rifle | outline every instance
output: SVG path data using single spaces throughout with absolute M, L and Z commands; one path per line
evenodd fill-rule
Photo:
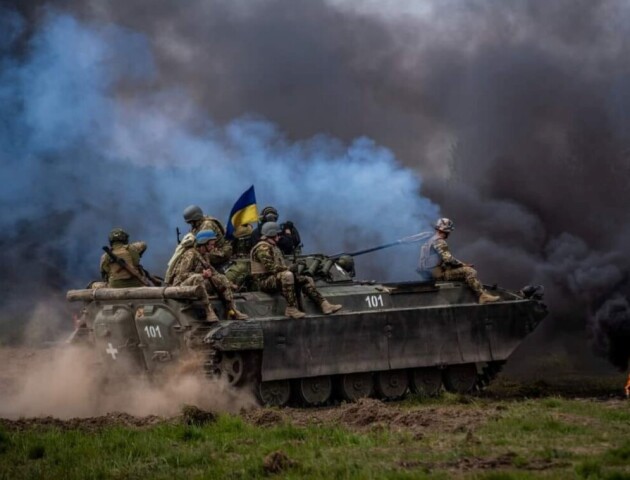
M 433 235 L 433 232 L 423 232 L 416 234 L 402 238 L 392 242 L 374 247 L 353 252 L 344 252 L 332 255 L 328 258 L 336 259 L 343 255 L 353 256 L 352 257 L 361 255 L 375 251 L 383 249 L 402 244 L 406 244 L 415 243 L 426 239 Z
M 179 227 L 176 227 L 176 233 L 177 243 L 179 246 L 180 242 L 180 232 L 181 234 Z
M 164 282 L 164 279 L 160 277 L 152 275 L 141 265 L 138 265 L 139 269 L 143 272 L 146 278 L 155 286 L 162 286 Z
M 152 285 L 143 277 L 132 267 L 129 266 L 125 260 L 115 255 L 112 251 L 110 247 L 104 246 L 102 248 L 106 253 L 110 259 L 121 267 L 142 283 L 143 285 L 148 286 Z

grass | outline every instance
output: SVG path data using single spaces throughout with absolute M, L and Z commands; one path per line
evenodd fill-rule
M 435 415 L 458 416 L 474 418 L 468 427 L 449 429 L 434 426 L 401 428 L 351 428 L 338 423 L 296 425 L 290 422 L 265 427 L 255 426 L 238 416 L 220 415 L 213 421 L 202 425 L 188 425 L 171 421 L 140 429 L 113 425 L 96 430 L 64 430 L 54 427 L 36 427 L 20 430 L 0 429 L 0 479 L 38 478 L 84 479 L 263 478 L 388 478 L 392 479 L 421 478 L 521 479 L 544 478 L 630 479 L 630 404 L 622 401 L 551 398 L 510 401 L 482 399 L 464 399 L 450 394 L 440 399 L 423 402 L 411 400 L 392 406 L 402 411 L 435 411 Z M 269 466 L 269 456 L 276 451 L 281 461 L 275 466 Z

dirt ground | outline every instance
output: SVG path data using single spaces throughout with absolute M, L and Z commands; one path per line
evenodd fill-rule
M 421 435 L 428 430 L 455 432 L 473 431 L 475 427 L 501 415 L 501 411 L 506 408 L 501 402 L 497 401 L 555 395 L 594 399 L 604 402 L 623 402 L 622 389 L 626 375 L 618 373 L 599 376 L 587 379 L 560 371 L 555 375 L 542 379 L 535 375 L 535 371 L 527 378 L 521 374 L 502 374 L 489 389 L 474 397 L 461 397 L 446 405 L 428 402 L 420 408 L 410 408 L 409 402 L 386 403 L 373 399 L 364 399 L 356 403 L 335 405 L 330 407 L 305 409 L 299 408 L 272 409 L 254 407 L 250 404 L 240 409 L 240 414 L 246 421 L 259 426 L 270 426 L 283 423 L 291 423 L 295 425 L 342 425 L 352 430 L 360 430 L 384 428 L 407 431 L 414 435 Z M 53 426 L 63 429 L 81 429 L 92 430 L 113 425 L 141 428 L 163 422 L 180 422 L 179 415 L 133 414 L 117 411 L 99 415 L 78 415 L 74 418 L 68 416 L 60 418 L 52 412 L 48 416 L 44 409 L 41 414 L 0 419 L 0 425 L 10 429 L 29 428 L 36 425 Z M 18 393 L 24 379 L 34 367 L 52 363 L 56 354 L 56 348 L 16 348 L 0 347 L 0 401 Z

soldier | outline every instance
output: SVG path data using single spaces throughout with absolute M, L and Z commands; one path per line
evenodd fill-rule
M 440 218 L 435 225 L 436 234 L 427 241 L 421 248 L 421 253 L 418 266 L 418 272 L 428 279 L 452 281 L 464 281 L 471 290 L 478 296 L 478 300 L 480 304 L 498 301 L 500 297 L 489 294 L 483 288 L 482 284 L 477 278 L 477 274 L 472 265 L 465 264 L 457 259 L 450 253 L 446 240 L 451 232 L 454 230 L 454 224 L 449 218 Z
M 121 228 L 114 228 L 109 235 L 109 242 L 112 254 L 124 261 L 128 269 L 116 262 L 106 253 L 101 256 L 100 263 L 101 276 L 110 288 L 120 288 L 137 287 L 147 285 L 140 278 L 144 278 L 143 271 L 140 265 L 140 258 L 148 246 L 143 242 L 128 243 L 129 235 Z
M 285 316 L 298 319 L 304 317 L 305 313 L 299 310 L 296 296 L 295 285 L 315 303 L 319 306 L 324 314 L 331 314 L 341 309 L 342 305 L 332 304 L 322 297 L 315 287 L 313 279 L 309 277 L 298 275 L 285 265 L 282 253 L 276 245 L 281 235 L 281 228 L 276 222 L 266 222 L 261 228 L 262 239 L 255 245 L 250 254 L 252 274 L 257 281 L 260 289 L 269 293 L 274 293 L 280 291 L 286 300 L 287 306 L 285 310 Z
M 195 246 L 187 249 L 174 260 L 171 272 L 167 279 L 174 286 L 204 285 L 207 292 L 212 293 L 217 292 L 223 301 L 228 319 L 244 320 L 249 317 L 237 309 L 234 303 L 233 294 L 229 281 L 225 276 L 217 272 L 211 264 L 206 261 L 205 256 L 214 249 L 218 237 L 213 230 L 203 230 L 195 235 Z M 216 315 L 208 302 L 208 321 L 218 321 Z
M 202 210 L 199 206 L 191 205 L 184 210 L 183 215 L 184 219 L 191 227 L 191 233 L 196 234 L 203 230 L 211 230 L 215 232 L 216 236 L 216 246 L 208 256 L 210 263 L 216 268 L 220 268 L 226 264 L 230 259 L 232 254 L 232 245 L 225 238 L 225 229 L 219 220 L 210 216 L 204 215 Z
M 284 255 L 300 254 L 302 245 L 299 232 L 291 220 L 280 225 L 281 231 L 277 246 Z M 272 206 L 268 206 L 263 209 L 259 218 L 259 225 L 252 235 L 252 245 L 256 245 L 260 240 L 262 236 L 261 230 L 263 225 L 267 222 L 277 222 L 279 215 L 277 210 Z

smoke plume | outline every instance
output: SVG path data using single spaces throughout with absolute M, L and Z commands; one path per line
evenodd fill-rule
M 64 0 L 51 9 L 47 1 L 19 2 L 19 11 L 7 10 L 1 15 L 0 48 L 5 53 L 0 77 L 2 176 L 11 180 L 0 194 L 4 235 L 0 258 L 10 288 L 3 300 L 5 312 L 22 297 L 25 287 L 45 294 L 94 277 L 99 248 L 111 226 L 121 225 L 150 243 L 146 264 L 160 270 L 174 242 L 167 237 L 187 204 L 196 203 L 223 219 L 237 195 L 254 182 L 261 204 L 276 204 L 283 218 L 295 220 L 304 235 L 307 250 L 337 251 L 376 244 L 422 230 L 439 213 L 454 219 L 453 251 L 464 260 L 476 263 L 483 281 L 517 288 L 528 282 L 544 283 L 555 323 L 564 330 L 581 330 L 590 317 L 592 331 L 601 331 L 602 315 L 588 315 L 611 299 L 628 299 L 620 287 L 628 273 L 629 201 L 630 59 L 630 6 L 622 0 L 540 2 L 529 0 L 386 2 L 343 0 L 302 0 L 153 2 Z M 394 279 L 412 278 L 413 247 L 358 260 L 360 275 Z

